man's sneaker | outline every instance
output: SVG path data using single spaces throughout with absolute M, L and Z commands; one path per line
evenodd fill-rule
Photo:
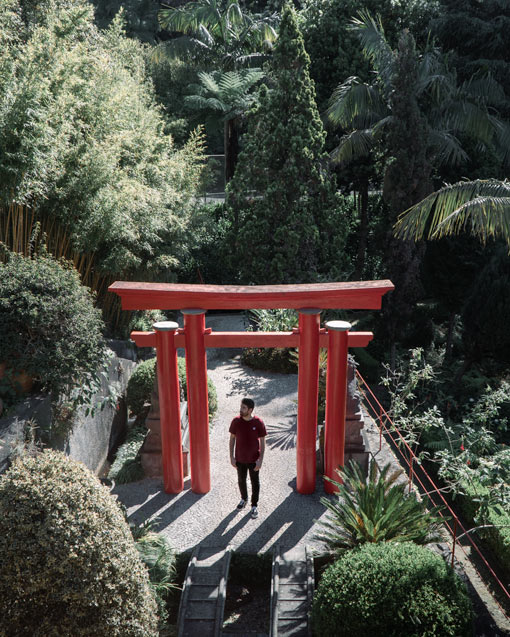
M 258 510 L 256 506 L 253 506 L 251 509 L 251 517 L 254 519 L 258 517 Z
M 237 506 L 237 509 L 241 510 L 241 509 L 245 508 L 246 504 L 246 500 L 243 499 L 242 498 Z

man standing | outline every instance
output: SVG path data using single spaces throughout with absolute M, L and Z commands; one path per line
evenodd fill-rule
M 258 518 L 258 503 L 260 488 L 259 472 L 262 465 L 265 448 L 266 429 L 262 420 L 253 415 L 254 401 L 249 398 L 243 398 L 240 407 L 240 416 L 233 419 L 229 429 L 230 435 L 229 447 L 231 465 L 237 469 L 241 501 L 236 508 L 243 509 L 246 505 L 248 499 L 247 484 L 247 475 L 249 471 L 252 490 L 251 501 L 251 518 Z

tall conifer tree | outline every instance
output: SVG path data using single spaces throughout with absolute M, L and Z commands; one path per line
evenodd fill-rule
M 327 157 L 323 150 L 325 135 L 315 101 L 315 89 L 309 73 L 310 60 L 304 48 L 303 39 L 298 27 L 294 10 L 287 4 L 283 10 L 279 36 L 274 52 L 270 89 L 261 89 L 260 104 L 250 116 L 245 142 L 234 177 L 227 188 L 227 206 L 233 222 L 232 258 L 237 263 L 241 281 L 245 283 L 278 283 L 315 281 L 322 272 L 327 277 L 340 276 L 341 267 L 334 272 L 328 268 L 333 255 L 335 264 L 341 266 L 345 233 L 344 224 L 338 222 L 338 204 L 334 182 L 327 170 Z

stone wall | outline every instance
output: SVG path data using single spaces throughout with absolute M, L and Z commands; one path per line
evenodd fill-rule
M 111 450 L 125 435 L 127 424 L 127 410 L 125 402 L 125 394 L 128 381 L 135 366 L 136 353 L 131 342 L 117 341 L 108 341 L 113 354 L 109 364 L 107 378 L 103 379 L 101 388 L 94 400 L 94 405 L 100 405 L 112 392 L 118 397 L 113 404 L 107 400 L 103 409 L 96 409 L 93 415 L 85 415 L 85 407 L 78 410 L 73 419 L 72 433 L 66 440 L 53 436 L 48 442 L 51 447 L 61 450 L 74 459 L 81 461 L 92 471 L 97 474 L 101 471 Z M 50 397 L 37 395 L 28 397 L 16 406 L 8 416 L 0 419 L 0 473 L 8 467 L 10 455 L 14 446 L 23 439 L 23 433 L 30 420 L 42 431 L 48 431 L 52 420 Z

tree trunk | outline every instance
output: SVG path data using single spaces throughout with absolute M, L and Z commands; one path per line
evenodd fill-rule
M 225 163 L 225 187 L 233 176 L 235 171 L 239 149 L 238 140 L 238 130 L 236 124 L 236 118 L 231 118 L 233 119 L 226 120 L 224 126 L 224 141 Z
M 360 224 L 358 236 L 358 247 L 355 271 L 353 276 L 354 280 L 362 280 L 366 254 L 366 250 L 368 231 L 368 180 L 364 180 L 361 184 L 361 186 L 358 198 L 358 203 L 360 220 Z
M 457 315 L 455 312 L 451 312 L 449 318 L 448 329 L 447 334 L 445 354 L 445 362 L 449 362 L 451 359 L 453 344 L 453 336 L 455 324 L 455 320 Z

